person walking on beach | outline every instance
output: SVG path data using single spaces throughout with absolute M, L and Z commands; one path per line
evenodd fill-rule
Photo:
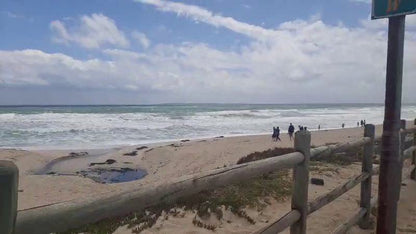
M 290 138 L 290 142 L 292 140 L 293 136 L 293 135 L 295 128 L 292 124 L 291 122 L 288 129 L 289 136 Z
M 345 123 L 342 123 L 342 128 L 346 127 L 345 126 Z
M 272 138 L 273 141 L 276 141 L 276 129 L 277 128 L 273 127 L 273 131 Z
M 318 125 L 318 132 L 320 129 L 320 125 Z
M 276 127 L 276 141 L 279 141 L 277 140 L 281 141 L 280 136 L 279 138 L 280 134 L 280 128 L 278 127 Z

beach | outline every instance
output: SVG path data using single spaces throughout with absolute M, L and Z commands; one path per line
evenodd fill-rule
M 19 188 L 18 209 L 22 210 L 70 200 L 88 197 L 97 199 L 105 194 L 136 188 L 146 185 L 168 183 L 176 178 L 187 175 L 233 165 L 241 158 L 251 153 L 279 147 L 294 147 L 287 134 L 281 134 L 282 141 L 276 142 L 272 141 L 271 135 L 258 135 L 231 137 L 220 136 L 212 138 L 188 140 L 184 139 L 173 142 L 130 146 L 106 149 L 81 150 L 77 151 L 63 150 L 32 150 L 0 149 L 0 160 L 12 160 L 19 167 Z M 344 221 L 358 208 L 357 203 L 359 199 L 359 185 L 326 207 L 311 215 L 308 224 L 309 233 L 324 233 L 329 232 Z M 270 205 L 260 212 L 253 210 L 247 209 L 247 213 L 256 218 L 256 224 L 250 224 L 245 220 L 229 214 L 227 219 L 231 222 L 223 222 L 215 231 L 219 233 L 250 233 L 265 225 L 290 210 L 290 200 L 276 201 L 272 200 Z M 311 172 L 311 177 L 315 176 L 324 179 L 325 186 L 309 185 L 309 199 L 316 197 L 340 185 L 353 176 L 360 174 L 362 164 L 356 163 L 351 165 L 332 170 Z M 127 168 L 134 170 L 138 169 L 147 173 L 143 178 L 123 183 L 101 183 L 86 177 L 86 171 L 97 168 L 101 170 Z M 211 231 L 196 227 L 192 223 L 192 218 L 196 215 L 185 211 L 181 218 L 172 217 L 167 221 L 159 221 L 150 229 L 144 231 L 144 233 L 150 232 L 169 233 L 211 233 Z M 317 146 L 326 144 L 352 141 L 363 136 L 363 128 L 347 128 L 343 129 L 312 131 L 312 145 Z M 402 230 L 415 230 L 414 215 L 407 218 L 411 226 Z M 132 233 L 125 227 L 121 227 L 114 233 Z M 414 182 L 408 182 L 404 189 L 414 190 L 415 186 Z M 376 194 L 377 184 L 377 178 L 373 177 L 373 194 Z M 376 137 L 381 135 L 382 126 L 378 125 L 376 129 Z M 416 206 L 412 205 L 408 206 L 408 212 L 416 212 Z M 414 196 L 407 199 L 415 201 Z M 353 229 L 358 233 L 363 230 Z

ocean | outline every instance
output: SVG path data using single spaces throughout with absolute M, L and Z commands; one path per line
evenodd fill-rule
M 357 126 L 357 121 L 366 120 L 366 123 L 381 124 L 383 120 L 384 108 L 382 104 L 162 104 L 158 105 L 60 106 L 0 106 L 0 148 L 83 149 L 102 148 L 153 143 L 185 139 L 205 138 L 219 136 L 228 136 L 262 134 L 271 134 L 273 126 L 278 126 L 286 133 L 289 123 L 306 126 L 311 130 L 316 130 L 320 124 L 321 129 L 331 129 L 340 128 L 343 122 L 346 128 Z M 416 104 L 402 105 L 402 119 L 413 120 L 416 116 Z

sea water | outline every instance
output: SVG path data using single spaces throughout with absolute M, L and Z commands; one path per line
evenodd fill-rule
M 102 148 L 161 142 L 182 139 L 190 139 L 223 136 L 245 135 L 270 133 L 273 126 L 279 126 L 285 133 L 289 124 L 302 125 L 314 131 L 320 125 L 321 129 L 328 129 L 341 128 L 342 122 L 347 127 L 356 127 L 359 120 L 364 120 L 368 123 L 381 124 L 383 120 L 384 108 L 383 104 L 163 104 L 157 105 L 79 106 L 0 106 L 0 148 L 48 148 L 63 149 L 86 148 Z M 410 120 L 416 118 L 416 104 L 404 104 L 402 108 L 402 118 Z

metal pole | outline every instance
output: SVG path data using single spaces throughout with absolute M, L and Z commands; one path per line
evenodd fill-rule
M 392 234 L 396 232 L 397 203 L 399 198 L 401 163 L 399 155 L 400 146 L 399 143 L 400 118 L 401 110 L 402 79 L 403 61 L 403 54 L 405 23 L 405 16 L 397 16 L 389 18 L 388 45 L 386 81 L 385 106 L 385 110 L 383 127 L 380 172 L 379 181 L 377 227 L 377 234 Z

